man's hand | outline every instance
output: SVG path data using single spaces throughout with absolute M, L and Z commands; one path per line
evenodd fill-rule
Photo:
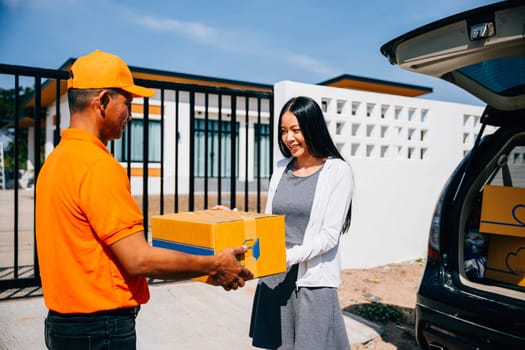
M 241 265 L 237 258 L 246 252 L 247 248 L 243 246 L 232 248 L 228 248 L 223 250 L 216 255 L 216 267 L 209 275 L 214 284 L 222 286 L 226 290 L 235 290 L 245 285 L 245 281 L 253 279 L 253 274 L 248 269 Z

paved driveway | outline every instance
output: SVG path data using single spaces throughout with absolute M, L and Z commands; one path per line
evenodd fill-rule
M 248 334 L 251 304 L 257 281 L 251 281 L 243 288 L 236 291 L 227 292 L 219 287 L 214 287 L 198 282 L 188 281 L 173 283 L 155 283 L 150 286 L 151 300 L 141 308 L 137 321 L 138 349 L 170 350 L 174 349 L 195 350 L 224 350 L 240 350 L 253 349 Z M 43 321 L 47 312 L 42 296 L 0 301 L 0 349 L 10 350 L 45 349 L 43 337 Z M 376 330 L 346 315 L 345 320 L 350 340 L 354 344 L 365 342 L 379 335 Z

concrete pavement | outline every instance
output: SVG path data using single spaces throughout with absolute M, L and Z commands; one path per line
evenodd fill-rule
M 257 281 L 249 281 L 245 287 L 236 291 L 227 292 L 219 287 L 213 287 L 200 282 L 186 281 L 174 283 L 154 283 L 150 285 L 151 300 L 143 306 L 137 318 L 137 348 L 144 350 L 184 349 L 188 350 L 217 349 L 240 350 L 253 349 L 248 333 L 252 299 Z M 43 321 L 47 312 L 41 296 L 16 299 L 9 299 L 0 300 L 0 350 L 8 350 L 45 349 L 43 334 Z M 366 324 L 346 315 L 345 320 L 348 335 L 352 344 L 364 343 L 380 335 L 381 329 L 371 324 Z
M 147 304 L 143 305 L 137 319 L 137 341 L 138 349 L 143 350 L 155 349 L 216 350 L 240 350 L 253 349 L 248 333 L 252 301 L 257 281 L 249 281 L 245 287 L 235 291 L 227 292 L 219 287 L 213 287 L 200 282 L 186 281 L 174 283 L 154 283 L 150 285 L 151 299 Z M 43 324 L 47 311 L 39 289 L 25 289 L 18 291 L 0 291 L 0 350 L 32 350 L 45 349 L 43 333 Z M 19 195 L 20 205 L 20 217 L 25 218 L 19 222 L 19 274 L 29 276 L 34 273 L 32 266 L 34 258 L 33 219 L 33 191 L 21 191 Z M 10 191 L 0 191 L 0 267 L 0 278 L 11 278 L 14 253 L 13 232 L 14 193 Z M 360 344 L 376 337 L 381 333 L 380 327 L 360 321 L 353 317 L 344 316 L 351 344 Z

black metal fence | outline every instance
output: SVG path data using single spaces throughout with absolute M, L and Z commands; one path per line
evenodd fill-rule
M 265 196 L 273 161 L 273 94 L 269 92 L 197 85 L 190 85 L 157 80 L 135 79 L 136 83 L 156 90 L 156 95 L 133 104 L 141 109 L 134 125 L 129 123 L 121 141 L 110 142 L 108 148 L 125 167 L 132 182 L 132 191 L 144 214 L 144 227 L 149 228 L 150 215 L 204 209 L 217 204 L 223 204 L 243 210 L 261 212 L 265 204 Z M 40 286 L 34 227 L 35 197 L 34 184 L 48 151 L 59 142 L 61 129 L 68 124 L 67 101 L 64 95 L 69 74 L 65 71 L 0 64 L 0 89 L 15 91 L 11 98 L 2 100 L 0 139 L 6 146 L 2 171 L 7 172 L 11 181 L 4 182 L 4 189 L 0 188 L 0 290 Z M 33 90 L 29 96 L 23 96 L 22 90 L 28 87 Z M 32 175 L 32 181 L 22 181 Z M 24 167 L 25 158 L 29 160 Z

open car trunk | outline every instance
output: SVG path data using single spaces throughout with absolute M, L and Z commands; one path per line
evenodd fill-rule
M 459 279 L 465 286 L 515 298 L 525 300 L 525 131 L 515 133 L 508 131 L 488 137 L 501 138 L 500 142 L 491 141 L 493 145 L 501 144 L 501 148 L 493 154 L 481 155 L 471 161 L 478 161 L 477 170 L 470 180 L 464 181 L 467 188 L 459 220 L 457 235 Z M 465 176 L 469 177 L 469 172 L 466 168 Z
M 429 24 L 400 36 L 383 45 L 381 51 L 392 63 L 404 69 L 446 80 L 469 92 L 486 103 L 487 108 L 481 120 L 483 124 L 502 129 L 498 136 L 489 135 L 487 139 L 490 146 L 483 148 L 478 139 L 464 172 L 460 191 L 466 197 L 458 199 L 458 203 L 463 203 L 457 222 L 457 227 L 452 228 L 445 240 L 452 240 L 449 253 L 453 255 L 452 260 L 457 262 L 459 279 L 465 286 L 525 300 L 525 132 L 525 78 L 525 1 L 504 1 L 461 13 Z M 510 203 L 505 202 L 512 194 L 524 199 Z M 484 221 L 498 221 L 488 224 Z

